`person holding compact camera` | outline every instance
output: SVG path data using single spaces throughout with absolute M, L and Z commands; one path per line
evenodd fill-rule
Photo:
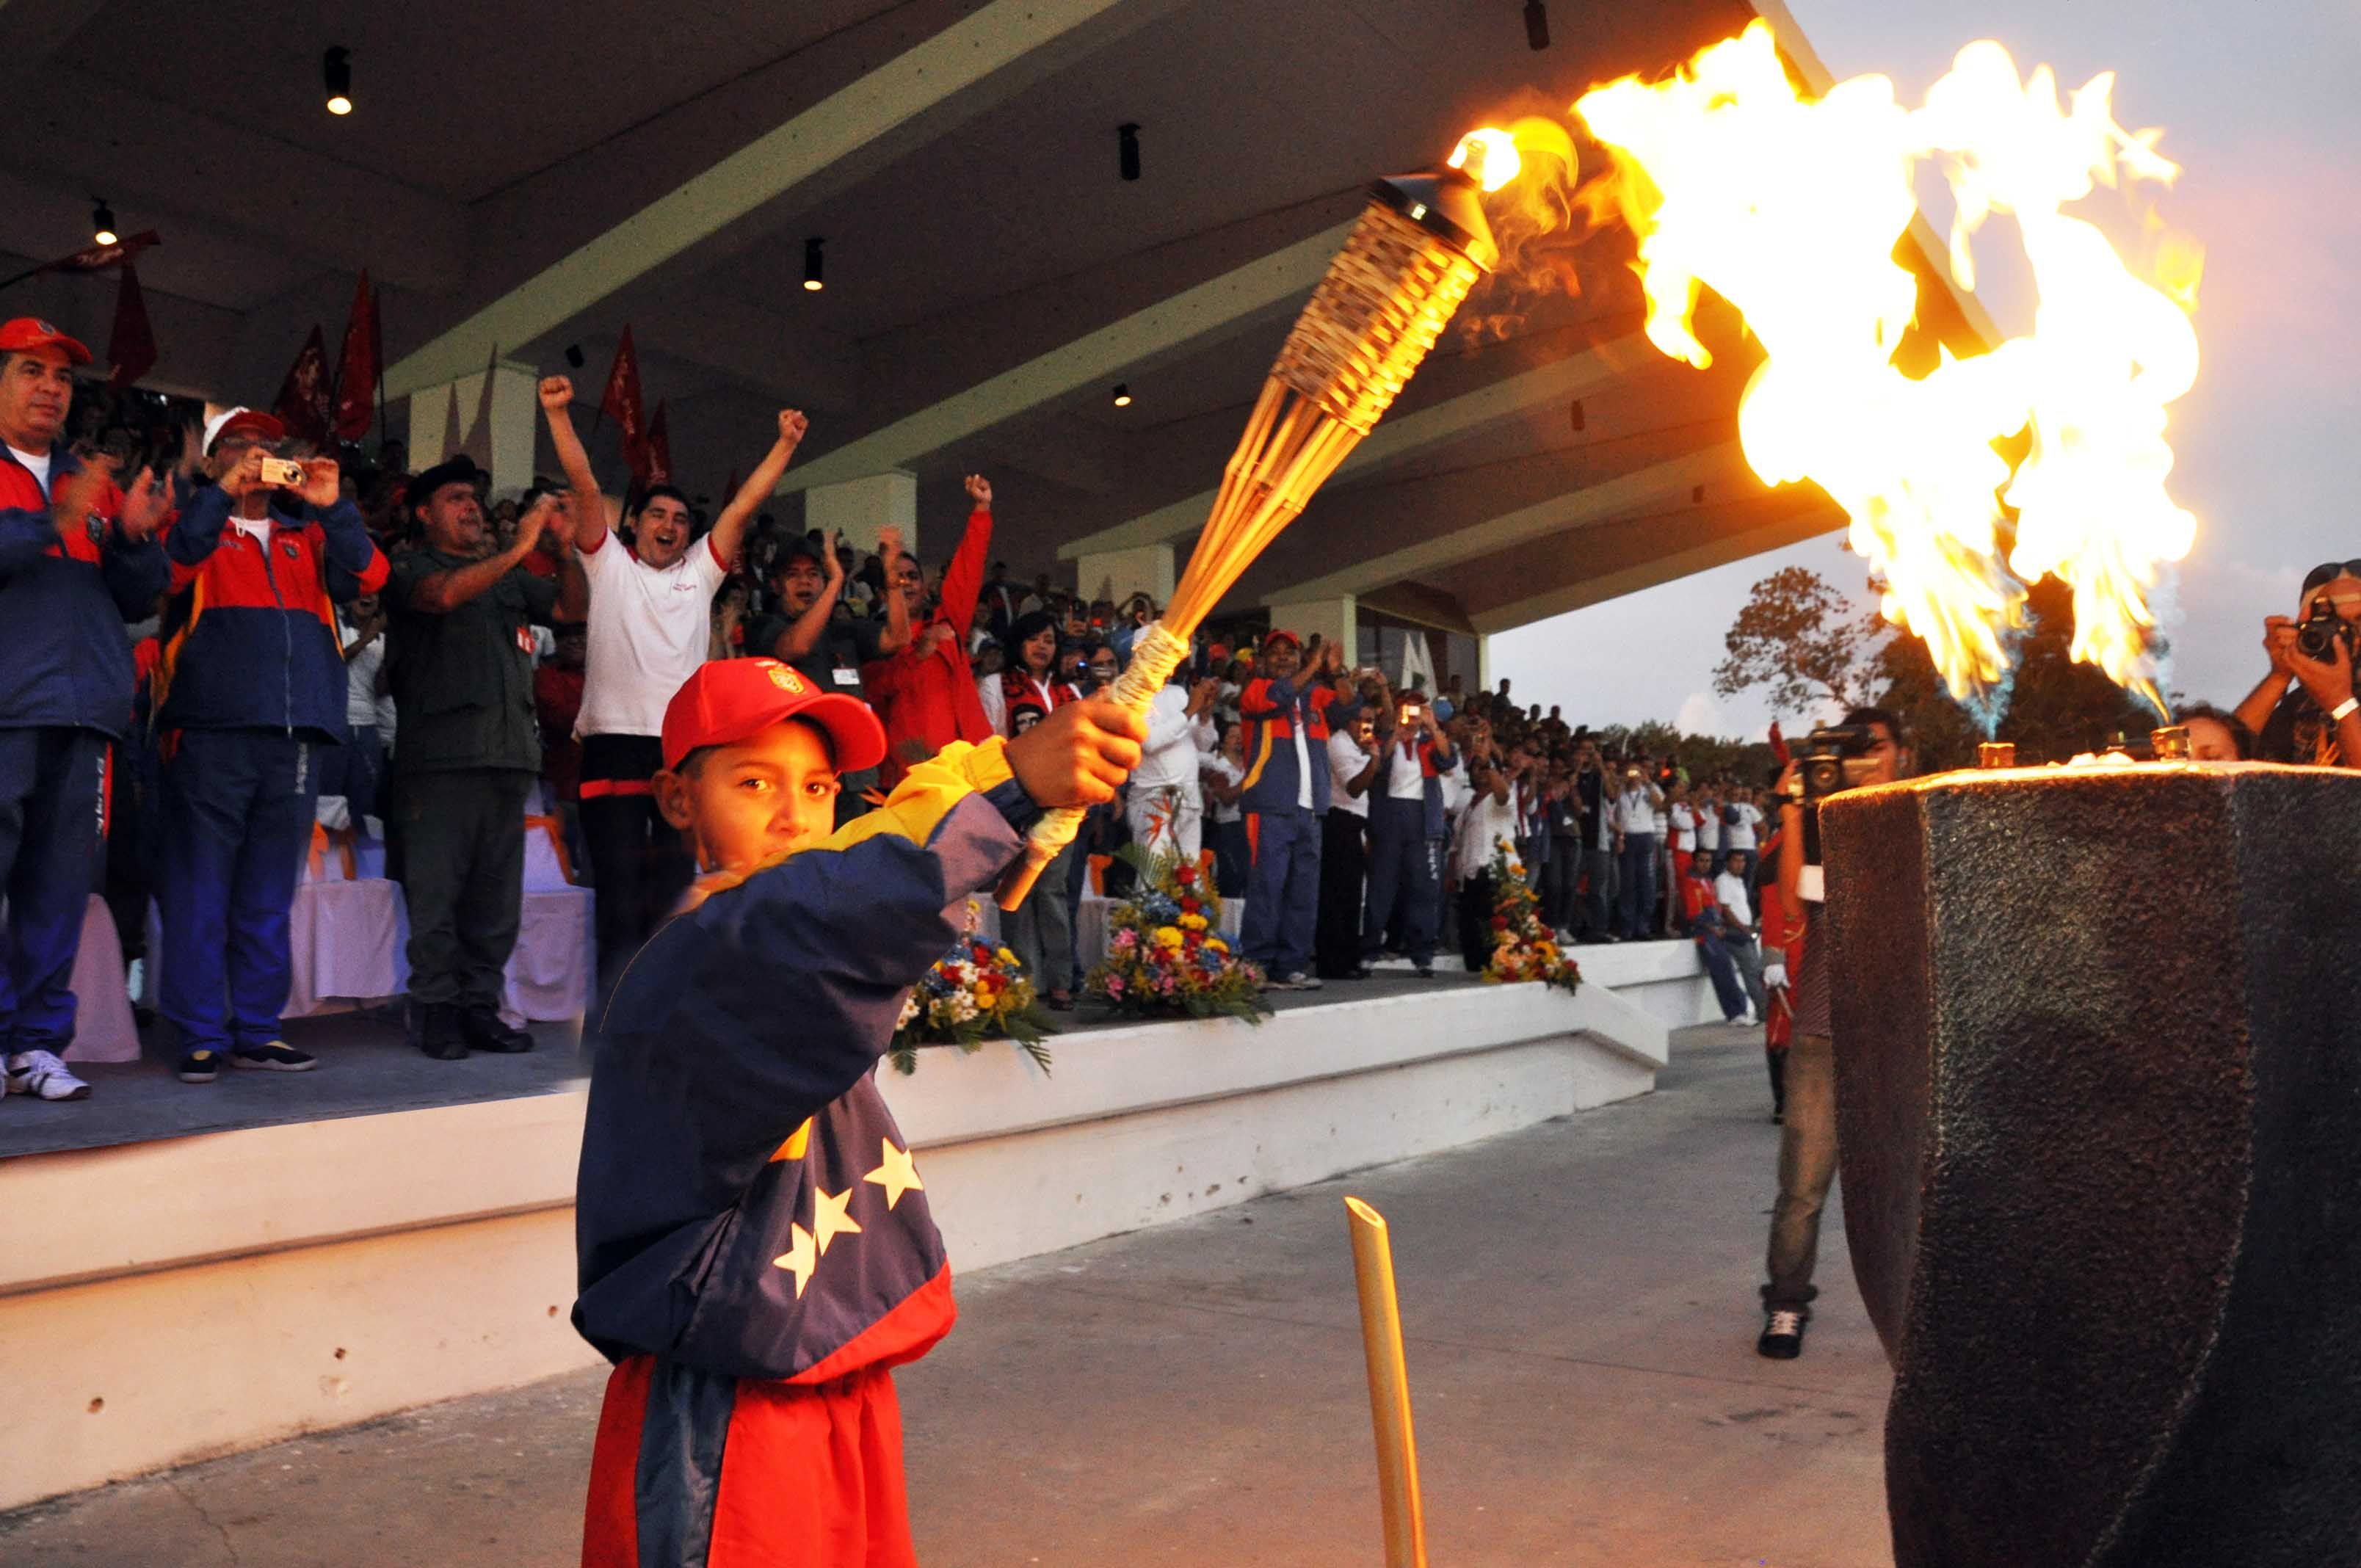
M 149 688 L 159 741 L 159 855 L 156 888 L 162 939 L 158 1009 L 177 1026 L 181 1080 L 211 1083 L 225 1067 L 302 1072 L 317 1062 L 281 1039 L 281 1014 L 292 983 L 290 913 L 315 815 L 326 751 L 347 740 L 348 680 L 334 607 L 379 592 L 390 569 L 356 508 L 342 498 L 339 466 L 332 459 L 291 460 L 280 455 L 288 432 L 277 417 L 239 407 L 214 417 L 203 437 L 204 464 L 212 482 L 197 490 L 163 537 L 171 576 L 159 663 Z
M 1808 861 L 1817 835 L 1807 830 L 1821 800 L 1847 790 L 1894 782 L 1909 774 L 1911 756 L 1902 721 L 1883 707 L 1857 707 L 1847 713 L 1839 729 L 1816 730 L 1778 779 L 1781 852 L 1777 895 L 1787 916 L 1806 926 L 1801 970 L 1795 981 L 1794 1031 L 1785 1066 L 1783 1128 L 1778 1167 L 1778 1193 L 1769 1231 L 1766 1282 L 1761 1293 L 1765 1317 L 1758 1354 L 1775 1360 L 1798 1357 L 1811 1310 L 1822 1212 L 1839 1168 L 1831 1012 L 1832 957 L 1823 918 L 1825 890 L 1822 869 Z
M 2267 617 L 2264 647 L 2272 667 L 2260 684 L 2238 705 L 2235 716 L 2258 737 L 2254 754 L 2261 762 L 2361 768 L 2361 699 L 2356 699 L 2353 682 L 2356 641 L 2361 641 L 2361 559 L 2317 565 L 2304 578 L 2299 599 L 2299 619 Z
M 1444 781 L 1457 759 L 1451 740 L 1437 723 L 1425 692 L 1415 689 L 1401 692 L 1375 734 L 1377 775 L 1370 784 L 1370 855 L 1361 939 L 1363 966 L 1372 966 L 1381 954 L 1387 930 L 1398 921 L 1405 946 L 1420 977 L 1430 977 L 1440 922 L 1444 849 L 1447 839 Z

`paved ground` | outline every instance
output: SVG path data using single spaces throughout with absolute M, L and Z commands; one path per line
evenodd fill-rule
M 1717 1028 L 1685 1031 L 1657 1094 L 1475 1146 L 962 1279 L 960 1330 L 902 1379 L 914 1520 L 928 1568 L 1009 1564 L 1258 1564 L 1361 1568 L 1381 1562 L 1370 1433 L 1341 1194 L 1351 1190 L 1387 1213 L 1394 1232 L 1433 1560 L 1441 1568 L 1517 1563 L 1852 1568 L 1888 1563 L 1879 1442 L 1889 1376 L 1851 1286 L 1839 1224 L 1828 1227 L 1823 1308 L 1803 1361 L 1779 1365 L 1753 1355 L 1753 1302 L 1775 1147 L 1755 1034 Z M 578 1375 L 120 1486 L 0 1519 L 0 1560 L 15 1567 L 432 1564 L 455 1568 L 550 1568 L 572 1563 L 600 1379 Z

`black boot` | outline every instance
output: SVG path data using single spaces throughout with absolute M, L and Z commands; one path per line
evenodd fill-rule
M 409 1031 L 411 1042 L 431 1058 L 441 1060 L 462 1060 L 469 1054 L 467 1041 L 461 1033 L 458 1008 L 450 1004 L 427 1004 L 411 1008 Z
M 482 1051 L 501 1054 L 521 1054 L 534 1049 L 535 1041 L 528 1032 L 508 1026 L 496 1011 L 489 1008 L 470 1008 L 460 1014 L 459 1027 L 467 1045 Z

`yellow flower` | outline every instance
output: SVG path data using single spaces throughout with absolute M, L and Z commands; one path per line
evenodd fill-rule
M 1157 929 L 1153 938 L 1158 946 L 1169 948 L 1178 948 L 1181 947 L 1184 939 L 1180 931 L 1176 927 L 1168 926 Z
M 1003 946 L 997 949 L 996 958 L 1001 963 L 1014 965 L 1018 961 L 1016 955 L 1009 948 Z
M 1209 938 L 1203 945 L 1206 948 L 1213 951 L 1225 954 L 1230 950 L 1226 943 L 1220 937 Z
M 1523 875 L 1524 869 L 1521 861 L 1511 859 L 1508 863 L 1508 868 L 1511 874 Z
M 1179 925 L 1185 929 L 1202 931 L 1206 929 L 1209 923 L 1202 914 L 1185 914 L 1180 917 Z

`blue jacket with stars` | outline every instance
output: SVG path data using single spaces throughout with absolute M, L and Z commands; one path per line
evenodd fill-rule
M 1039 811 L 1011 775 L 998 740 L 977 748 L 958 744 L 912 771 L 881 809 L 671 919 L 640 951 L 617 986 L 595 1055 L 577 1187 L 578 1332 L 612 1361 L 645 1353 L 725 1376 L 815 1384 L 915 1359 L 948 1332 L 955 1314 L 946 1255 L 907 1147 L 873 1079 L 910 990 L 962 934 L 965 900 L 997 882 Z

